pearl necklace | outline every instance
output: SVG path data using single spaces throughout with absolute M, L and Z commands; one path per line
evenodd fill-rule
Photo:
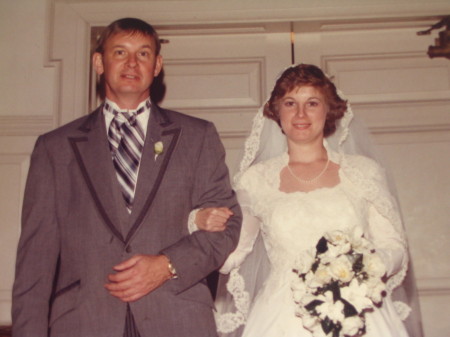
M 288 170 L 290 173 L 298 182 L 303 183 L 310 184 L 316 181 L 325 173 L 328 168 L 330 161 L 329 156 L 328 159 L 324 168 L 323 169 L 316 177 L 306 180 L 300 178 L 295 175 L 290 166 L 288 162 L 287 166 Z

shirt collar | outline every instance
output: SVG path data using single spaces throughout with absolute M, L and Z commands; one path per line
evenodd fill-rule
M 147 110 L 149 113 L 151 108 L 151 103 L 150 98 L 148 98 L 140 103 L 136 109 L 120 109 L 118 105 L 114 102 L 106 98 L 104 102 L 104 107 L 103 109 L 104 113 L 111 113 L 114 115 L 119 114 L 117 113 L 122 113 L 130 115 L 131 114 L 139 114 Z

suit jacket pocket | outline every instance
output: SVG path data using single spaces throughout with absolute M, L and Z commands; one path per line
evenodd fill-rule
M 77 280 L 62 288 L 56 291 L 53 297 L 51 307 L 50 320 L 49 324 L 51 327 L 53 323 L 71 311 L 75 310 L 80 289 L 80 285 L 81 281 Z

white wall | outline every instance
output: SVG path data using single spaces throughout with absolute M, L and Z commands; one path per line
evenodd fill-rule
M 37 135 L 56 126 L 56 98 L 59 94 L 56 81 L 57 71 L 49 61 L 49 7 L 45 0 L 28 0 L 10 1 L 0 0 L 0 44 L 2 51 L 0 58 L 0 90 L 1 96 L 0 115 L 0 263 L 2 270 L 0 274 L 0 324 L 10 322 L 11 289 L 13 281 L 16 245 L 19 236 L 21 204 L 30 153 Z

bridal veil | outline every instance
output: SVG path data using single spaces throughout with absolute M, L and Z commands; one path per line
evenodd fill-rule
M 252 302 L 270 270 L 270 266 L 260 233 L 253 250 L 241 265 L 228 274 L 220 276 L 216 300 L 217 313 L 216 318 L 218 329 L 221 336 L 240 336 Z M 250 135 L 246 140 L 242 157 L 234 182 L 251 166 L 262 161 L 278 156 L 287 150 L 286 140 L 277 123 L 263 116 L 264 104 L 254 118 Z M 397 312 L 404 321 L 410 337 L 422 337 L 421 317 L 414 275 L 411 261 L 408 256 L 407 263 L 403 264 L 402 270 L 388 280 L 387 287 L 393 298 Z M 382 167 L 387 168 L 371 140 L 369 131 L 354 115 L 349 103 L 348 108 L 344 116 L 338 123 L 336 132 L 326 139 L 326 145 L 332 150 L 339 153 L 363 155 L 372 159 L 379 163 Z M 378 212 L 390 220 L 406 244 L 407 240 L 404 226 L 401 217 L 395 186 L 392 178 L 386 173 L 386 183 L 381 189 L 365 179 L 362 172 L 352 171 L 352 166 L 340 161 L 341 169 L 346 170 L 353 183 L 368 195 Z M 340 156 L 344 161 L 346 156 Z

